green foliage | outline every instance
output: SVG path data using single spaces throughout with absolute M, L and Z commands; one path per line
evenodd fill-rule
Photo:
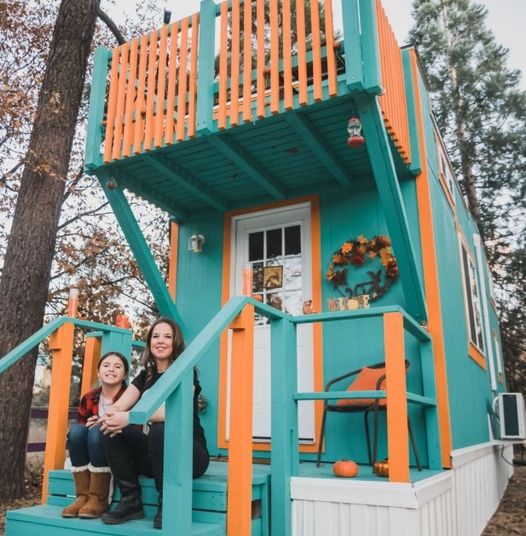
M 524 268 L 526 260 L 524 235 L 526 228 L 526 92 L 520 89 L 520 72 L 508 67 L 508 50 L 498 44 L 486 24 L 487 9 L 471 0 L 413 0 L 413 13 L 415 23 L 411 35 L 427 74 L 433 109 L 462 189 L 484 239 L 488 259 L 496 286 L 502 332 L 503 352 L 506 357 L 510 387 L 524 390 L 526 383 L 524 370 L 526 330 L 524 316 L 526 305 Z

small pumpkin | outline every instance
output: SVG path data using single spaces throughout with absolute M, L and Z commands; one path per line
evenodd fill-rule
M 355 461 L 349 460 L 339 460 L 333 464 L 333 472 L 336 476 L 340 477 L 344 477 L 349 478 L 358 476 L 358 466 Z
M 374 473 L 378 476 L 384 477 L 388 477 L 389 475 L 389 466 L 388 459 L 384 459 L 386 460 L 375 462 L 373 468 Z

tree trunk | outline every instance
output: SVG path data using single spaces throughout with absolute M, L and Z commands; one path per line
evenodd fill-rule
M 82 95 L 87 64 L 100 0 L 62 0 L 58 13 L 25 163 L 0 285 L 0 357 L 5 354 L 41 327 L 44 314 L 56 236 L 77 117 Z M 23 495 L 25 456 L 36 356 L 36 349 L 0 377 L 0 501 L 17 498 Z

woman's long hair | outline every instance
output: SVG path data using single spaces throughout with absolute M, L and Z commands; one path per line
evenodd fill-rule
M 141 360 L 141 364 L 145 367 L 147 380 L 152 377 L 156 370 L 156 364 L 155 359 L 151 352 L 150 347 L 153 331 L 157 325 L 163 323 L 167 324 L 171 327 L 173 338 L 172 342 L 173 346 L 172 353 L 169 359 L 170 364 L 182 353 L 185 347 L 184 339 L 179 325 L 171 319 L 167 317 L 160 317 L 154 321 L 149 330 L 146 337 L 146 347 L 143 352 Z

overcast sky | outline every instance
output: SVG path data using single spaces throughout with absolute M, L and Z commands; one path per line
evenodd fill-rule
M 524 42 L 524 29 L 526 21 L 526 0 L 479 0 L 488 10 L 489 14 L 487 21 L 488 25 L 493 31 L 498 43 L 510 49 L 510 67 L 522 70 L 522 87 L 526 89 L 526 46 Z M 405 44 L 408 31 L 412 24 L 411 13 L 411 0 L 382 0 L 383 4 L 400 45 Z M 159 4 L 172 11 L 172 21 L 178 20 L 199 10 L 199 0 L 160 0 Z M 120 9 L 133 10 L 136 4 L 136 0 L 118 0 L 116 3 Z

